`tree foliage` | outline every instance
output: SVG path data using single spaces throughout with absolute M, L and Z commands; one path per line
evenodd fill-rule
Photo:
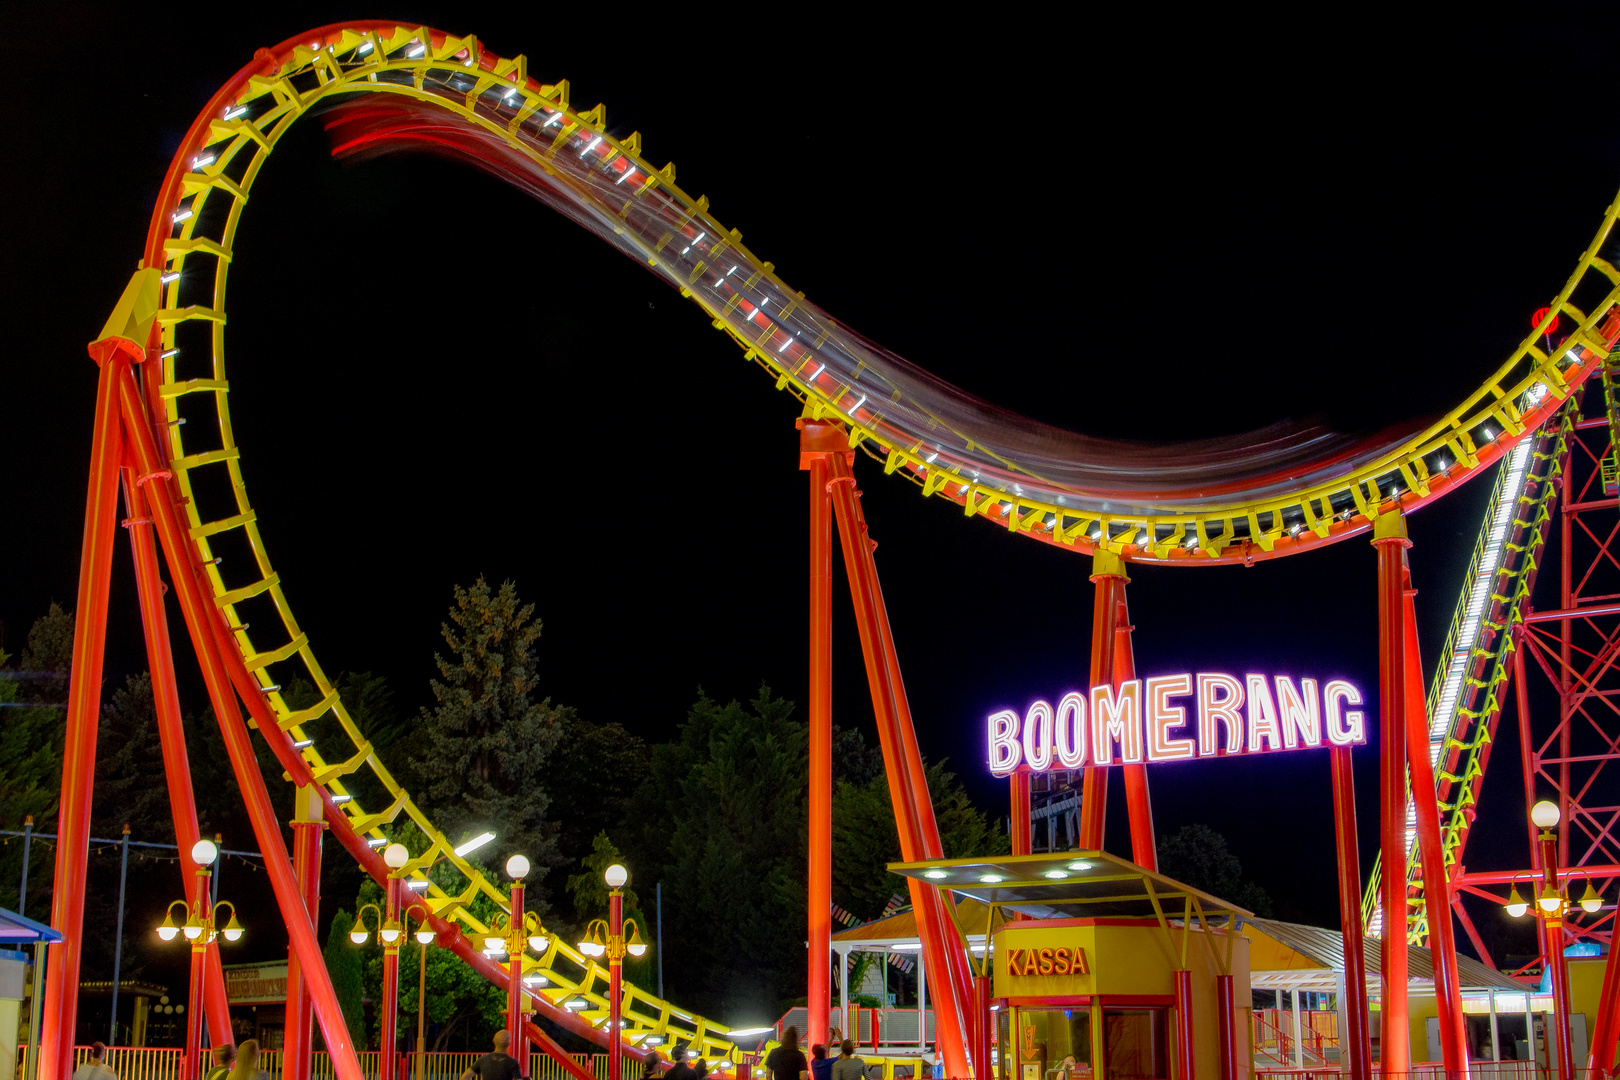
M 363 996 L 362 956 L 348 937 L 354 926 L 354 917 L 345 909 L 339 909 L 332 919 L 323 952 L 325 963 L 351 1039 L 355 1045 L 364 1045 L 365 1034 Z
M 547 772 L 547 786 L 554 806 L 567 808 L 559 815 L 558 850 L 564 865 L 574 865 L 594 854 L 595 837 L 614 828 L 624 818 L 627 798 L 644 781 L 651 762 L 647 743 L 617 723 L 591 723 L 569 709 L 559 711 L 558 739 Z
M 555 826 L 548 822 L 547 765 L 554 747 L 563 710 L 530 699 L 537 680 L 536 642 L 542 630 L 532 605 L 522 605 L 510 580 L 493 593 L 482 576 L 469 588 L 455 587 L 448 622 L 441 627 L 450 654 L 434 654 L 441 677 L 430 683 L 437 706 L 420 714 L 425 732 L 423 751 L 411 764 L 424 785 L 423 795 L 439 826 L 453 835 L 488 828 L 495 831 L 504 850 L 526 854 L 534 868 L 531 885 L 536 910 L 544 909 L 546 891 L 542 883 L 546 871 L 558 862 Z
M 1190 824 L 1158 840 L 1159 871 L 1166 876 L 1250 910 L 1263 917 L 1269 917 L 1273 908 L 1265 890 L 1252 881 L 1244 880 L 1241 863 L 1228 849 L 1224 836 L 1202 824 Z

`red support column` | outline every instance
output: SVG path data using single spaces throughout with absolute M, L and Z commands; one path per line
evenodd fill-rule
M 189 852 L 201 837 L 197 819 L 164 600 L 166 589 L 160 577 L 156 549 L 140 477 L 126 464 L 123 470 L 123 487 L 136 583 L 169 799 L 178 847 L 182 853 Z M 217 942 L 209 942 L 203 980 L 205 1009 L 212 1046 L 234 1043 Z M 184 872 L 186 861 L 181 859 L 183 890 L 192 882 Z
M 300 786 L 295 797 L 295 817 L 291 824 L 293 832 L 293 862 L 303 904 L 312 922 L 318 917 L 322 834 L 325 829 L 319 792 L 312 786 Z M 283 1080 L 310 1080 L 313 1039 L 311 1001 L 296 950 L 289 945 L 282 1074 Z
M 525 889 L 522 881 L 514 881 L 511 887 L 509 914 L 511 939 L 508 943 L 508 1002 L 506 1027 L 511 1040 L 509 1050 L 515 1058 L 519 1051 L 519 1036 L 522 1026 L 522 971 L 524 912 L 524 899 Z M 525 1073 L 527 1063 L 519 1059 Z
M 993 998 L 993 978 L 988 973 L 974 976 L 975 1000 L 975 1010 L 978 1018 L 976 1026 L 976 1037 L 973 1050 L 973 1075 L 980 1080 L 992 1080 L 993 1049 L 996 1039 L 991 1005 Z M 988 942 L 985 955 L 989 957 Z
M 1351 748 L 1334 746 L 1330 752 L 1335 821 L 1335 841 L 1339 880 L 1339 901 L 1345 963 L 1346 1029 L 1341 1038 L 1345 1080 L 1371 1080 L 1371 1055 L 1368 1002 L 1360 904 L 1361 882 Z
M 208 950 L 207 932 L 191 942 L 185 1040 L 182 1074 L 184 1080 L 198 1080 L 204 1073 L 201 1040 L 204 1007 L 203 1002 Z M 206 925 L 211 921 L 212 905 L 210 888 L 211 874 L 207 867 L 196 867 L 194 874 L 194 895 L 191 914 L 196 922 Z M 192 862 L 188 850 L 181 855 L 182 866 Z
M 801 445 L 800 466 L 810 477 L 808 761 L 808 822 L 807 971 L 808 1041 L 810 1045 L 827 1042 L 830 1002 L 832 816 L 831 811 L 832 774 L 831 655 L 833 513 L 827 489 L 830 452 L 848 453 L 847 439 L 831 425 L 799 421 Z
M 355 1050 L 324 963 L 311 921 L 303 906 L 299 888 L 231 683 L 230 671 L 220 653 L 218 637 L 228 634 L 218 623 L 219 615 L 196 578 L 195 554 L 187 532 L 182 526 L 166 479 L 155 480 L 148 501 L 222 736 L 282 917 L 308 978 L 315 1010 L 338 1080 L 363 1080 Z M 137 458 L 134 466 L 143 476 L 165 472 L 142 397 L 127 366 L 117 375 L 116 390 L 124 427 Z M 49 1080 L 65 1080 L 64 1066 L 71 1062 L 71 1022 L 54 1036 L 68 1041 L 50 1062 L 62 1075 L 45 1074 Z M 58 1016 L 59 1023 L 72 1020 L 72 1012 Z M 99 685 L 99 649 L 96 676 Z M 61 1006 L 60 991 L 54 1003 Z M 47 1008 L 54 1002 L 47 994 Z
M 1230 975 L 1217 975 L 1215 979 L 1216 988 L 1219 1067 L 1219 1080 L 1241 1080 L 1238 1065 L 1238 1032 L 1236 1020 L 1234 977 Z
M 127 377 L 131 363 L 144 359 L 144 352 L 132 343 L 113 338 L 110 348 L 90 350 L 100 365 L 91 452 L 66 723 L 51 923 L 64 937 L 49 953 L 37 1074 L 43 1080 L 64 1080 L 73 1069 L 90 819 L 113 545 L 117 529 L 117 489 L 122 443 L 118 388 L 120 376 Z
M 1122 769 L 1132 847 L 1132 861 L 1151 871 L 1157 872 L 1156 840 L 1149 794 L 1148 773 L 1143 763 L 1124 763 Z M 1125 592 L 1126 577 L 1119 578 L 1112 685 L 1117 688 L 1136 677 L 1131 635 L 1134 628 L 1130 623 Z
M 379 1080 L 396 1080 L 398 1058 L 399 952 L 403 937 L 402 933 L 392 942 L 382 941 L 383 957 L 380 989 L 379 1030 Z M 398 926 L 400 917 L 399 900 L 401 881 L 397 876 L 390 875 L 385 886 L 384 926 Z M 520 1026 L 510 1028 L 515 1051 L 519 1042 Z M 513 980 L 515 985 L 521 986 L 521 977 Z M 516 960 L 521 965 L 521 953 Z
M 1093 556 L 1094 609 L 1089 686 L 1111 685 L 1115 675 L 1119 614 L 1127 577 L 1124 562 L 1111 552 L 1100 549 Z M 1079 836 L 1079 849 L 1102 851 L 1105 837 L 1108 767 L 1087 766 L 1083 774 Z
M 1406 739 L 1405 734 L 1405 549 L 1410 546 L 1403 517 L 1398 510 L 1382 514 L 1375 520 L 1373 544 L 1377 553 L 1380 680 L 1380 802 L 1383 927 L 1382 939 L 1381 1068 L 1386 1075 L 1410 1071 L 1410 1044 L 1407 999 L 1406 883 L 1405 878 Z
M 1195 1080 L 1194 1026 L 1193 1022 L 1191 970 L 1181 969 L 1174 972 L 1174 989 L 1176 1024 L 1176 1063 L 1175 1080 Z
M 1010 852 L 1013 856 L 1032 854 L 1031 788 L 1031 773 L 1021 764 L 1018 769 L 1009 775 L 1009 826 Z
M 899 835 L 902 858 L 911 861 L 942 857 L 937 826 L 894 648 L 876 569 L 849 462 L 840 455 L 831 455 L 829 485 L 852 594 Z M 936 988 L 937 1045 L 949 1076 L 967 1076 L 967 1046 L 975 1031 L 972 984 L 965 949 L 952 920 L 948 904 L 938 889 L 913 879 L 909 882 L 931 986 Z
M 609 1053 L 607 1067 L 608 1080 L 621 1080 L 622 1036 L 622 996 L 623 898 L 621 889 L 614 888 L 610 890 L 609 924 L 612 947 L 609 954 Z
M 1560 896 L 1560 905 L 1549 912 L 1537 904 L 1535 910 L 1543 930 L 1543 954 L 1549 967 L 1554 998 L 1554 1014 L 1547 1022 L 1554 1027 L 1558 1068 L 1560 1080 L 1571 1080 L 1575 1076 L 1570 1017 L 1572 1007 L 1567 960 L 1564 954 L 1562 890 L 1559 885 L 1558 837 L 1550 830 L 1543 829 L 1539 837 L 1542 863 L 1543 885 L 1542 895 L 1554 894 Z
M 1404 589 L 1405 708 L 1407 756 L 1429 930 L 1429 940 L 1443 1058 L 1448 1080 L 1465 1080 L 1469 1071 L 1466 1019 L 1462 1007 L 1451 907 L 1451 891 L 1440 834 L 1439 811 L 1432 760 L 1415 613 L 1415 590 L 1411 589 Z

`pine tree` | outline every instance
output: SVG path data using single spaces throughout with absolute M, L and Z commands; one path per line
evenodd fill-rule
M 546 819 L 551 799 L 544 784 L 546 770 L 565 711 L 530 696 L 537 684 L 536 642 L 542 630 L 532 605 L 522 605 L 510 580 L 493 593 L 482 575 L 471 588 L 456 587 L 448 621 L 441 629 L 451 655 L 434 654 L 442 679 L 430 682 L 437 704 L 433 711 L 423 710 L 424 753 L 411 763 L 424 785 L 424 802 L 452 838 L 487 829 L 496 833 L 502 851 L 527 855 L 533 867 L 529 906 L 544 913 L 546 893 L 541 883 L 547 869 L 558 864 L 556 827 Z
M 340 909 L 334 914 L 328 933 L 323 955 L 327 970 L 353 1045 L 359 1048 L 366 1047 L 363 998 L 363 957 L 360 949 L 350 941 L 349 934 L 354 925 L 354 919 L 346 909 Z

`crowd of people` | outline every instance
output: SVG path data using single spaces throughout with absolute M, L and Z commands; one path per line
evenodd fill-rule
M 801 1049 L 797 1027 L 788 1026 L 779 1045 L 767 1055 L 764 1065 L 767 1076 L 761 1080 L 865 1080 L 865 1061 L 855 1054 L 852 1040 L 845 1038 L 838 1044 L 839 1031 L 832 1029 L 830 1039 L 841 1052 L 836 1058 L 828 1058 L 828 1045 L 815 1044 L 808 1059 Z M 259 1043 L 250 1038 L 239 1045 L 223 1044 L 212 1048 L 212 1064 L 204 1080 L 269 1080 L 267 1072 L 259 1067 Z M 495 1035 L 491 1052 L 482 1056 L 466 1069 L 458 1080 L 523 1080 L 524 1072 L 518 1060 L 507 1053 L 511 1035 L 504 1029 Z M 686 1049 L 674 1048 L 667 1069 L 656 1052 L 646 1054 L 640 1080 L 706 1080 L 710 1065 L 700 1057 L 689 1062 Z M 77 1067 L 71 1080 L 118 1080 L 117 1074 L 105 1064 L 106 1045 L 98 1041 L 91 1046 L 88 1059 Z

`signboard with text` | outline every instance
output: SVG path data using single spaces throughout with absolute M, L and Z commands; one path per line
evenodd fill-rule
M 288 976 L 288 963 L 284 960 L 259 964 L 222 965 L 227 998 L 230 1005 L 276 1004 L 285 1002 Z
M 1366 743 L 1366 723 L 1361 692 L 1348 681 L 1254 674 L 1184 673 L 1124 681 L 1120 686 L 1093 687 L 1088 694 L 1069 692 L 1053 703 L 1043 699 L 1032 702 L 1022 714 L 1008 708 L 989 715 L 987 723 L 988 760 L 993 775 L 1006 776 L 1022 768 L 1035 773 L 1125 763 L 1161 763 Z

